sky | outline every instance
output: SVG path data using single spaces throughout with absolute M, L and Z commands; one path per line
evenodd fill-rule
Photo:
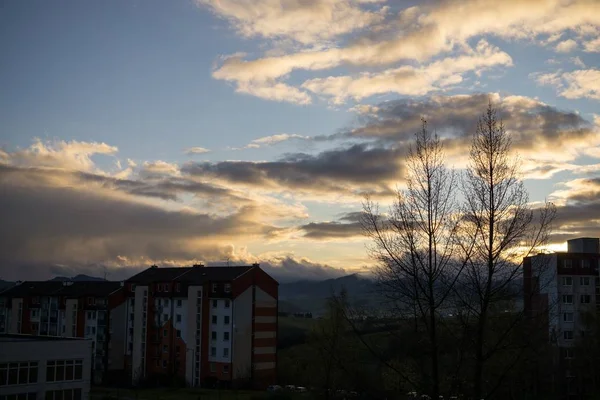
M 533 207 L 547 199 L 558 205 L 550 248 L 564 249 L 566 239 L 600 234 L 600 3 L 596 0 L 449 0 L 408 1 L 398 0 L 202 0 L 8 1 L 0 7 L 0 280 L 39 279 L 82 273 L 120 280 L 149 265 L 234 264 L 257 262 L 281 281 L 337 277 L 356 272 L 367 273 L 372 266 L 359 222 L 361 204 L 366 193 L 386 208 L 404 182 L 406 153 L 423 116 L 444 142 L 449 166 L 460 171 L 467 163 L 469 139 L 489 101 L 497 108 L 512 142 Z

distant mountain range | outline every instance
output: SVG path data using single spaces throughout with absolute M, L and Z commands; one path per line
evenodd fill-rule
M 280 284 L 279 289 L 279 311 L 291 313 L 302 312 L 310 312 L 316 316 L 324 314 L 327 308 L 327 300 L 334 295 L 339 295 L 344 288 L 346 290 L 349 302 L 353 305 L 358 306 L 369 306 L 376 305 L 380 300 L 374 281 L 356 274 L 346 276 L 322 281 L 300 281 Z
M 75 282 L 80 281 L 104 281 L 105 279 L 97 277 L 94 277 L 82 274 L 80 274 L 71 278 L 67 277 L 56 277 L 51 279 L 50 281 L 71 281 Z

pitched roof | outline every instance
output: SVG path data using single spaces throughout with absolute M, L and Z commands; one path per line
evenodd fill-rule
M 166 282 L 171 281 L 182 275 L 186 273 L 192 269 L 192 267 L 161 267 L 161 268 L 153 266 L 127 279 L 127 282 L 137 283 Z
M 63 287 L 63 289 L 59 292 L 61 296 L 72 297 L 80 297 L 85 296 L 102 297 L 107 296 L 121 288 L 121 283 L 112 281 L 79 281 Z
M 253 266 L 213 266 L 209 267 L 199 266 L 197 267 L 169 267 L 165 268 L 159 267 L 151 267 L 128 279 L 127 282 L 142 284 L 157 282 L 167 282 L 177 280 L 183 282 L 189 282 L 200 283 L 208 281 L 228 281 L 233 280 L 255 267 Z
M 63 282 L 57 281 L 24 281 L 3 292 L 2 291 L 2 296 L 13 297 L 36 296 L 46 296 L 55 294 L 63 288 Z
M 214 266 L 210 267 L 194 267 L 179 279 L 183 282 L 199 282 L 197 283 L 208 281 L 231 281 L 254 268 L 253 266 Z

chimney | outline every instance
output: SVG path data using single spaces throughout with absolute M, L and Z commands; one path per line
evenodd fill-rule
M 253 262 L 252 267 L 257 267 L 257 268 L 261 265 L 258 263 L 254 263 Z
M 158 266 L 157 265 L 153 265 L 149 268 L 158 268 Z
M 202 264 L 194 264 L 193 267 L 196 268 L 201 268 L 205 266 Z

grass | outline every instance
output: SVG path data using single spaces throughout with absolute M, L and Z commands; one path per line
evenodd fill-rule
M 92 400 L 263 400 L 275 399 L 286 400 L 305 399 L 310 398 L 307 394 L 287 393 L 276 395 L 271 394 L 264 391 L 240 390 L 216 390 L 185 388 L 176 389 L 172 388 L 158 388 L 134 390 L 130 389 L 98 387 L 93 387 L 90 393 L 89 399 Z

